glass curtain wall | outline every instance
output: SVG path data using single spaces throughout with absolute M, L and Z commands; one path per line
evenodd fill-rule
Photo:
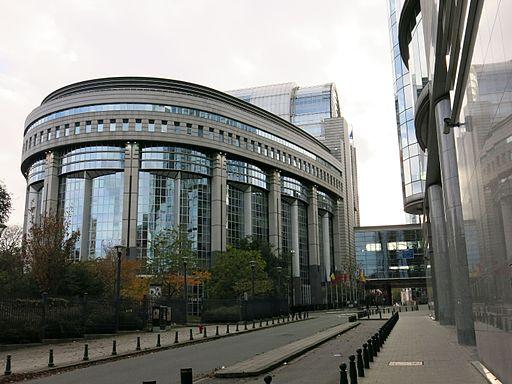
M 58 213 L 67 222 L 69 231 L 78 231 L 82 232 L 83 212 L 85 196 L 85 179 L 83 173 L 81 175 L 69 176 L 71 175 L 60 177 Z M 76 241 L 74 256 L 74 260 L 80 260 L 80 249 L 81 241 L 80 238 Z
M 227 231 L 226 240 L 228 245 L 235 246 L 239 246 L 241 239 L 245 238 L 244 207 L 244 190 L 234 184 L 228 183 L 227 188 Z
M 512 343 L 512 134 L 512 43 L 510 32 L 512 21 L 512 5 L 510 1 L 494 2 L 484 1 L 470 67 L 469 76 L 465 89 L 463 105 L 458 121 L 466 124 L 455 130 L 466 243 L 468 256 L 469 275 L 475 314 L 475 328 L 479 355 L 485 365 L 499 378 L 505 382 L 512 377 L 512 365 L 510 361 L 510 347 Z

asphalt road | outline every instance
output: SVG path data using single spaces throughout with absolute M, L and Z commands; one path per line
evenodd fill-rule
M 193 368 L 194 376 L 206 374 L 222 366 L 228 366 L 267 351 L 290 343 L 308 336 L 325 329 L 347 322 L 347 317 L 334 313 L 314 314 L 316 318 L 301 322 L 286 325 L 241 335 L 169 350 L 93 366 L 25 382 L 32 384 L 81 384 L 85 383 L 104 384 L 139 384 L 146 380 L 157 380 L 158 384 L 179 382 L 179 374 L 180 368 Z
M 269 374 L 273 377 L 272 384 L 335 384 L 339 383 L 339 366 L 342 362 L 349 363 L 348 356 L 355 353 L 356 349 L 361 348 L 362 344 L 384 324 L 384 321 L 373 320 L 369 321 L 362 321 L 359 326 L 325 343 L 290 362 L 270 372 L 258 377 L 239 379 L 220 379 L 208 378 L 201 380 L 199 384 L 259 384 L 264 383 L 263 377 Z

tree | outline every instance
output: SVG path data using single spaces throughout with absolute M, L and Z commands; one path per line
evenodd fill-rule
M 279 294 L 283 295 L 289 283 L 290 273 L 290 269 L 291 254 L 283 255 L 285 254 L 278 255 L 272 245 L 263 239 L 252 237 L 245 237 L 240 244 L 240 249 L 254 251 L 258 251 L 265 262 L 265 266 L 264 270 L 272 282 L 273 288 L 273 292 L 276 296 Z
M 227 252 L 220 252 L 215 254 L 215 258 L 211 272 L 211 279 L 208 285 L 209 298 L 223 299 L 238 298 L 245 293 L 250 293 L 252 288 L 252 274 L 251 261 L 255 261 L 254 277 L 255 295 L 264 295 L 270 293 L 273 287 L 273 283 L 265 271 L 266 263 L 259 251 L 233 248 L 228 248 Z
M 34 282 L 30 275 L 26 272 L 26 268 L 22 254 L 21 249 L 23 234 L 22 228 L 18 226 L 10 226 L 3 231 L 0 237 L 0 294 L 9 297 L 18 296 L 31 295 L 35 292 Z
M 201 284 L 208 280 L 210 276 L 209 272 L 200 270 L 197 256 L 197 252 L 193 250 L 192 242 L 187 236 L 186 231 L 182 228 L 171 227 L 162 230 L 151 240 L 150 247 L 150 256 L 147 260 L 147 268 L 152 277 L 151 282 L 162 286 L 164 295 L 171 297 L 180 295 L 184 286 L 184 279 L 183 275 L 185 261 L 187 268 L 187 285 L 191 286 Z
M 76 244 L 79 238 L 79 231 L 69 231 L 69 224 L 59 215 L 49 213 L 42 216 L 39 223 L 32 222 L 24 241 L 23 253 L 26 259 L 27 265 L 38 285 L 41 292 L 46 292 L 50 294 L 55 294 L 59 292 L 59 289 L 63 284 L 67 268 L 72 261 L 75 252 Z
M 0 182 L 0 224 L 7 222 L 10 213 L 12 208 L 12 205 L 11 196 L 2 182 Z

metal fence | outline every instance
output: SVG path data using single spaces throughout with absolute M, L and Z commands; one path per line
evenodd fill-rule
M 276 316 L 285 315 L 289 314 L 289 308 L 287 298 L 265 297 L 255 298 L 246 300 L 238 299 L 208 299 L 203 301 L 203 305 L 201 319 L 204 322 L 234 322 L 268 318 Z
M 184 300 L 169 298 L 152 298 L 146 297 L 142 300 L 121 299 L 119 307 L 119 322 L 116 321 L 116 305 L 114 300 L 102 299 L 90 299 L 85 295 L 81 297 L 65 298 L 55 298 L 44 295 L 40 298 L 32 299 L 21 298 L 11 299 L 0 298 L 0 343 L 17 343 L 36 342 L 46 339 L 57 339 L 82 337 L 87 334 L 104 334 L 113 333 L 119 330 L 144 330 L 156 325 L 166 325 L 186 322 Z

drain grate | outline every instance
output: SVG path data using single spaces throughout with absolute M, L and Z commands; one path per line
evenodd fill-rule
M 423 366 L 425 362 L 421 361 L 390 361 L 388 365 L 391 366 Z

